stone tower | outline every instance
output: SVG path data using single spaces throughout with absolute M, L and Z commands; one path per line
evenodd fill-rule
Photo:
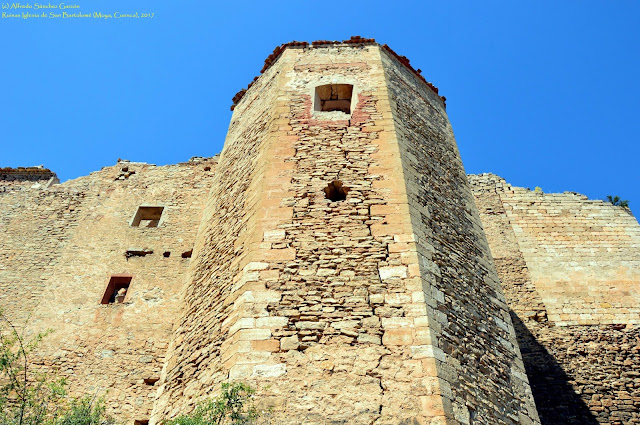
M 225 380 L 240 380 L 259 388 L 260 400 L 275 406 L 276 424 L 539 424 L 538 418 L 507 307 L 445 110 L 444 98 L 406 60 L 373 40 L 354 38 L 343 42 L 290 43 L 280 47 L 269 57 L 260 77 L 236 97 L 233 116 L 198 235 L 182 299 L 182 309 L 167 354 L 151 422 L 190 410 L 198 399 L 213 395 Z

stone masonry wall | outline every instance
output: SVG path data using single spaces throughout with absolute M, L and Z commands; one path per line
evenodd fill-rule
M 28 332 L 52 329 L 52 333 L 45 338 L 34 360 L 35 366 L 53 371 L 66 378 L 72 394 L 105 394 L 109 413 L 125 423 L 148 420 L 156 389 L 155 382 L 159 378 L 182 285 L 207 193 L 216 163 L 216 159 L 195 159 L 187 163 L 160 167 L 139 163 L 121 162 L 85 177 L 49 187 L 29 187 L 0 194 L 0 232 L 4 235 L 0 248 L 0 306 L 13 322 L 22 323 L 28 318 Z M 123 304 L 99 304 L 112 274 L 132 275 L 132 280 Z M 159 227 L 131 227 L 130 222 L 140 204 L 165 206 Z
M 244 317 L 251 314 L 253 301 L 265 303 L 271 300 L 279 300 L 263 284 L 260 288 L 255 282 L 251 291 L 240 291 L 241 287 L 265 275 L 260 264 L 249 262 L 248 256 L 253 246 L 251 238 L 256 230 L 256 215 L 261 211 L 257 204 L 261 197 L 272 198 L 271 190 L 263 185 L 265 169 L 272 165 L 263 154 L 265 144 L 269 143 L 270 131 L 277 130 L 279 124 L 274 122 L 274 106 L 278 94 L 275 88 L 280 71 L 273 67 L 259 79 L 240 105 L 235 109 L 212 188 L 198 233 L 193 259 L 182 295 L 182 312 L 173 333 L 172 342 L 168 352 L 151 421 L 157 422 L 182 412 L 191 410 L 196 403 L 219 389 L 221 382 L 229 379 L 229 369 L 234 366 L 230 335 L 234 336 L 239 344 L 244 345 L 243 353 L 247 356 L 262 356 L 265 350 L 260 350 L 261 340 L 252 345 L 250 331 L 242 330 Z M 287 255 L 287 248 L 277 251 L 277 255 Z M 271 213 L 275 216 L 284 213 L 276 208 Z M 281 181 L 280 188 L 288 181 Z
M 407 275 L 407 266 L 386 269 L 390 236 L 379 242 L 372 234 L 377 219 L 372 207 L 385 204 L 383 193 L 372 184 L 380 175 L 370 172 L 378 132 L 374 120 L 381 121 L 376 94 L 383 81 L 381 69 L 370 64 L 380 60 L 376 49 L 337 48 L 312 50 L 303 55 L 302 50 L 290 49 L 254 84 L 236 108 L 220 164 L 220 192 L 212 191 L 212 216 L 206 228 L 218 233 L 215 238 L 204 236 L 205 246 L 197 246 L 198 259 L 237 264 L 228 274 L 217 273 L 215 268 L 205 271 L 194 261 L 193 276 L 207 275 L 201 291 L 219 302 L 220 308 L 206 318 L 205 326 L 214 329 L 218 340 L 202 340 L 201 328 L 194 329 L 195 341 L 185 338 L 173 353 L 200 353 L 205 346 L 220 345 L 219 351 L 201 356 L 204 360 L 182 385 L 203 395 L 218 390 L 220 381 L 238 379 L 263 387 L 260 398 L 276 406 L 277 423 L 391 423 L 394 417 L 422 417 L 420 399 L 393 389 L 408 378 L 421 361 L 403 366 L 394 362 L 383 363 L 382 358 L 389 350 L 382 345 L 383 331 L 376 309 L 388 311 L 389 322 L 393 311 L 401 311 L 405 296 L 388 291 L 379 276 L 399 282 L 400 274 Z M 332 113 L 328 117 L 311 112 L 314 86 L 336 79 L 357 82 L 357 107 L 350 118 Z M 350 188 L 347 201 L 332 203 L 324 197 L 323 188 L 337 178 Z M 225 236 L 240 234 L 229 230 L 239 219 L 244 221 L 246 240 L 225 246 Z M 167 365 L 167 386 L 176 385 L 172 369 L 184 369 L 182 357 Z M 190 316 L 198 317 L 207 298 L 200 296 Z M 402 339 L 399 323 L 386 325 L 399 330 L 386 336 L 390 341 Z M 238 212 L 218 217 L 214 210 L 231 208 L 238 204 Z M 185 397 L 181 400 L 173 395 L 173 403 L 189 407 L 196 400 Z M 170 417 L 180 410 L 163 408 Z M 385 395 L 382 380 L 388 378 L 388 390 Z M 400 252 L 391 254 L 400 266 Z M 187 291 L 186 303 L 196 303 Z M 230 186 L 238 190 L 226 198 Z M 165 402 L 163 393 L 158 405 L 162 408 Z
M 27 185 L 22 185 L 21 190 L 15 190 L 17 185 L 11 184 L 14 190 L 0 193 L 0 232 L 2 239 L 0 246 L 0 290 L 2 294 L 0 304 L 4 314 L 16 323 L 24 323 L 39 301 L 53 270 L 53 265 L 57 263 L 62 253 L 62 248 L 77 226 L 78 207 L 84 200 L 84 193 L 56 186 L 46 189 L 39 188 L 29 189 L 34 183 L 30 180 Z
M 527 265 L 533 283 L 540 293 L 550 319 L 558 325 L 593 324 L 640 324 L 640 227 L 636 219 L 624 209 L 598 200 L 589 200 L 584 196 L 567 192 L 562 194 L 546 194 L 521 188 L 514 188 L 502 183 L 505 190 L 501 191 L 501 199 Z
M 48 186 L 59 183 L 57 176 L 52 171 L 41 166 L 34 167 L 22 167 L 14 168 L 8 167 L 0 168 L 0 193 L 11 191 L 21 190 L 28 188 L 39 188 L 43 186 Z
M 423 287 L 426 295 L 432 344 L 445 410 L 454 423 L 530 424 L 539 422 L 508 310 L 490 254 L 443 104 L 438 97 L 405 68 L 397 64 L 389 55 L 384 60 L 386 73 L 409 195 L 409 207 L 415 235 Z
M 451 343 L 443 340 L 453 328 L 443 329 L 431 322 L 444 314 L 434 299 L 439 296 L 420 274 L 433 269 L 433 263 L 420 265 L 416 235 L 423 236 L 425 223 L 412 221 L 411 213 L 426 212 L 425 206 L 409 202 L 405 172 L 404 161 L 415 154 L 424 162 L 424 152 L 410 152 L 409 144 L 400 144 L 395 130 L 413 104 L 398 118 L 390 102 L 384 66 L 403 67 L 384 56 L 375 44 L 287 48 L 237 103 L 197 241 L 183 297 L 184 313 L 175 329 L 151 422 L 191 410 L 198 400 L 216 393 L 224 380 L 241 380 L 259 388 L 259 400 L 273 406 L 276 423 L 431 424 L 479 423 L 485 418 L 501 423 L 537 423 L 518 356 L 506 307 L 495 289 L 497 281 L 489 263 L 487 244 L 477 237 L 479 226 L 476 213 L 475 224 L 451 223 L 469 227 L 459 233 L 465 246 L 439 247 L 442 256 L 471 255 L 475 266 L 485 271 L 478 280 L 468 277 L 478 289 L 487 286 L 491 315 L 485 328 L 465 326 L 469 337 L 492 342 L 507 359 L 497 360 L 492 356 L 475 359 L 451 356 Z M 353 84 L 352 114 L 316 111 L 313 104 L 315 87 L 327 84 Z M 435 154 L 442 155 L 439 167 L 452 166 L 459 178 L 452 186 L 467 185 L 452 139 Z M 345 200 L 333 202 L 325 197 L 324 187 L 337 179 L 349 189 Z M 470 192 L 444 185 L 433 190 L 450 190 L 447 195 L 460 195 L 473 207 Z M 457 372 L 469 381 L 460 393 L 448 386 Z M 502 389 L 474 386 L 488 377 Z M 480 399 L 481 390 L 491 392 L 495 407 Z M 473 210 L 456 211 L 453 215 L 473 220 Z M 426 140 L 420 138 L 410 149 L 428 148 Z M 434 123 L 450 133 L 445 117 Z M 427 171 L 439 174 L 440 168 L 432 167 Z M 443 337 L 442 345 L 432 336 Z
M 34 366 L 66 376 L 72 394 L 105 394 L 109 411 L 121 422 L 156 423 L 192 409 L 198 401 L 218 392 L 221 381 L 240 380 L 257 387 L 260 403 L 274 407 L 274 423 L 434 425 L 451 424 L 640 424 L 640 225 L 626 210 L 575 194 L 546 194 L 513 187 L 495 175 L 465 176 L 441 97 L 403 59 L 370 40 L 356 38 L 347 43 L 294 43 L 270 58 L 265 73 L 237 100 L 221 158 L 195 158 L 187 163 L 160 167 L 127 161 L 58 186 L 55 174 L 41 167 L 0 170 L 0 310 L 14 323 L 27 325 L 27 334 L 52 328 L 34 359 Z M 317 111 L 314 87 L 329 84 L 353 84 L 352 113 Z M 111 275 L 127 275 L 133 279 L 122 304 L 100 304 Z M 130 226 L 139 205 L 164 207 L 158 227 Z M 348 189 L 345 200 L 331 202 L 323 190 L 336 180 Z
M 630 254 L 624 261 L 633 261 L 638 252 L 629 250 L 628 239 L 602 237 L 603 249 L 596 242 L 603 232 L 596 223 L 606 217 L 610 225 L 604 227 L 609 234 L 624 234 L 625 229 L 634 228 L 629 222 L 627 213 L 618 207 L 614 207 L 573 194 L 543 195 L 512 187 L 495 175 L 484 174 L 470 177 L 476 201 L 512 315 L 521 351 L 542 424 L 546 425 L 565 424 L 606 424 L 610 425 L 635 424 L 640 422 L 640 350 L 640 326 L 631 324 L 606 325 L 608 318 L 606 314 L 591 315 L 590 320 L 601 319 L 605 323 L 588 325 L 574 325 L 550 314 L 547 318 L 547 301 L 556 308 L 557 296 L 544 292 L 548 287 L 534 285 L 529 266 L 530 256 L 523 255 L 520 248 L 522 233 L 516 233 L 515 229 L 524 227 L 521 220 L 510 221 L 514 213 L 524 217 L 535 215 L 534 223 L 546 230 L 557 241 L 570 241 L 574 244 L 589 244 L 591 250 L 607 254 L 626 250 Z M 610 296 L 602 289 L 615 290 L 614 282 L 601 282 L 602 288 L 597 288 L 589 294 L 563 293 L 564 300 L 569 301 L 574 297 L 590 296 L 591 303 L 604 302 L 594 295 L 604 298 Z M 554 253 L 562 260 L 551 267 L 582 267 L 596 275 L 597 270 L 580 263 L 581 256 L 577 254 L 575 264 L 561 262 L 575 251 L 563 252 L 557 244 Z M 585 228 L 584 210 L 588 211 L 594 225 Z M 605 265 L 610 270 L 618 266 L 617 259 L 609 257 L 610 264 Z M 512 204 L 512 197 L 516 196 L 522 201 L 516 205 Z M 542 196 L 547 213 L 540 210 Z M 538 234 L 543 242 L 551 237 Z M 570 282 L 580 287 L 583 282 Z M 616 311 L 603 308 L 604 313 Z M 576 224 L 570 225 L 573 216 Z M 573 207 L 566 209 L 567 202 Z M 547 253 L 552 252 L 547 244 Z

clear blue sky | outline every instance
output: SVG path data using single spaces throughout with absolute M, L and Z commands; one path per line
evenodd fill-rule
M 46 165 L 65 181 L 115 163 L 118 158 L 161 164 L 181 162 L 193 156 L 212 156 L 221 150 L 231 115 L 231 97 L 252 80 L 276 45 L 293 40 L 345 39 L 354 34 L 374 38 L 406 56 L 447 97 L 448 111 L 467 173 L 495 172 L 517 186 L 540 187 L 546 192 L 577 191 L 597 199 L 612 193 L 630 201 L 632 210 L 640 211 L 639 162 L 640 107 L 640 4 L 637 0 L 502 2 L 489 1 L 389 2 L 368 1 L 178 2 L 127 0 L 78 0 L 79 8 L 67 12 L 154 13 L 153 19 L 0 19 L 0 39 L 4 42 L 0 62 L 0 166 Z

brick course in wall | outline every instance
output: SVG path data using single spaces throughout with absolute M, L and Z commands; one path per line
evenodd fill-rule
M 0 193 L 16 190 L 20 190 L 31 187 L 36 188 L 44 186 L 48 186 L 59 183 L 57 176 L 50 170 L 41 166 L 35 167 L 22 167 L 14 168 L 8 167 L 0 168 Z

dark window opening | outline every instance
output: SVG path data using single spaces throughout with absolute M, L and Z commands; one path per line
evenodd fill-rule
M 353 89 L 353 85 L 347 84 L 329 84 L 316 87 L 315 92 L 315 104 L 314 109 L 317 111 L 326 111 L 324 112 L 339 111 L 347 114 L 351 114 L 351 102 Z
M 188 250 L 190 251 L 183 252 L 181 256 L 183 257 L 181 258 L 191 258 L 192 254 L 192 251 L 194 250 Z
M 158 378 L 146 378 L 148 379 L 144 379 L 144 383 L 147 385 L 151 386 L 155 385 L 155 383 L 160 379 Z
M 131 226 L 138 227 L 158 227 L 163 211 L 164 207 L 160 206 L 140 206 L 137 211 L 131 223 Z
M 211 167 L 207 166 L 205 168 L 204 166 L 204 171 L 210 171 L 211 169 Z
M 127 259 L 131 257 L 143 257 L 147 255 L 153 254 L 153 250 L 147 249 L 130 249 L 125 252 L 125 256 Z
M 342 182 L 338 180 L 336 180 L 328 184 L 328 186 L 324 188 L 326 198 L 333 202 L 345 200 L 349 189 L 348 187 L 344 186 Z
M 163 253 L 163 257 L 165 258 L 169 258 L 171 254 L 171 252 L 170 251 L 166 251 Z
M 137 419 L 135 420 L 134 421 L 134 425 L 147 425 L 149 424 L 149 420 L 147 419 Z
M 131 275 L 112 275 L 110 279 L 100 304 L 116 304 L 123 303 L 125 299 L 132 277 Z

